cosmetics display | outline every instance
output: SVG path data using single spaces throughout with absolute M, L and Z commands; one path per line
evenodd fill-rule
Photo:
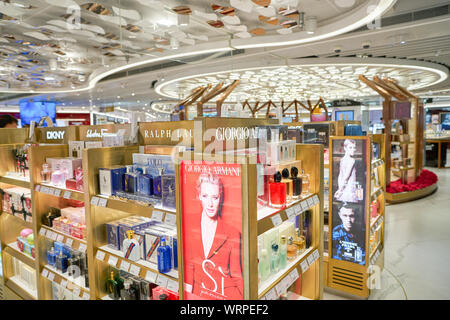
M 29 178 L 29 169 L 28 148 L 32 145 L 26 144 L 24 146 L 16 147 L 18 148 L 12 150 L 14 159 L 14 175 L 22 177 Z
M 26 228 L 21 231 L 19 236 L 17 238 L 17 244 L 20 251 L 32 257 L 33 258 L 35 258 L 36 253 L 35 252 L 35 248 L 33 230 L 28 228 Z
M 53 242 L 49 242 L 46 253 L 46 258 L 48 266 L 66 275 L 70 278 L 70 280 L 76 284 L 89 288 L 89 279 L 88 272 L 87 253 L 75 250 L 61 242 L 57 241 Z
M 109 298 L 113 300 L 178 300 L 178 293 L 172 291 L 165 288 L 161 287 L 154 283 L 148 281 L 124 271 L 111 267 L 107 273 L 108 275 L 105 282 L 106 290 Z M 162 294 L 166 295 L 165 299 L 159 299 Z
M 2 207 L 2 211 L 6 213 L 11 214 L 23 220 L 28 222 L 32 222 L 32 212 L 31 197 L 31 193 L 30 189 L 19 187 L 12 187 L 10 188 L 0 189 L 0 192 L 3 196 Z
M 63 233 L 79 239 L 86 239 L 87 237 L 86 225 L 85 216 L 85 212 L 84 203 L 80 206 L 76 207 L 69 206 L 62 209 L 50 208 L 49 212 L 42 217 L 43 221 L 41 222 L 45 225 Z
M 141 216 L 131 216 L 123 219 L 110 222 L 106 224 L 107 240 L 107 246 L 113 249 L 122 251 L 124 257 L 132 261 L 144 260 L 155 264 L 161 273 L 166 273 L 174 269 L 178 269 L 177 240 L 177 236 L 176 227 Z
M 176 209 L 175 177 L 174 164 L 171 156 L 165 155 L 143 154 L 133 154 L 133 165 L 104 167 L 99 169 L 99 176 L 100 194 L 107 196 L 115 196 L 144 203 L 155 206 L 162 206 L 163 209 L 172 210 Z
M 70 141 L 68 142 L 69 150 L 69 155 L 74 158 L 82 158 L 82 151 L 85 147 L 85 142 L 83 141 Z
M 42 168 L 40 172 L 41 178 L 41 182 L 52 185 L 59 188 L 75 190 L 79 191 L 83 191 L 83 182 L 82 159 L 78 158 L 70 157 L 65 158 L 47 158 L 46 163 L 42 164 Z
M 29 291 L 33 292 L 37 292 L 36 279 L 36 271 L 31 267 L 24 263 L 18 259 L 11 257 L 12 271 L 13 274 L 11 279 L 15 279 L 13 281 L 19 284 Z

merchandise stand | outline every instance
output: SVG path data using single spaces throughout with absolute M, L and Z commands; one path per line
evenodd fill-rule
M 327 271 L 325 283 L 327 287 L 345 292 L 365 298 L 369 297 L 371 290 L 375 285 L 384 266 L 384 232 L 385 210 L 385 197 L 386 179 L 384 173 L 385 155 L 383 150 L 385 135 L 373 135 L 369 137 L 347 136 L 335 136 L 330 138 L 330 209 L 328 225 L 329 233 L 328 232 L 329 254 L 325 259 Z M 338 210 L 344 203 L 336 200 L 334 194 L 337 188 L 337 178 L 339 174 L 339 162 L 343 155 L 342 150 L 336 150 L 332 149 L 338 142 L 342 149 L 343 143 L 347 138 L 361 143 L 366 152 L 362 154 L 358 153 L 354 157 L 360 160 L 356 167 L 358 171 L 364 169 L 365 174 L 356 175 L 359 181 L 365 181 L 364 194 L 364 201 L 360 201 L 360 207 L 349 203 L 355 214 L 356 227 L 351 232 L 354 236 L 349 239 L 357 239 L 359 233 L 362 246 L 362 251 L 365 257 L 361 263 L 346 261 L 345 255 L 341 255 L 339 250 L 346 251 L 348 245 L 340 249 L 334 245 L 340 241 L 333 242 L 333 237 L 338 235 L 337 231 L 333 232 L 340 222 Z M 372 142 L 380 144 L 380 153 L 378 159 L 372 160 Z M 371 202 L 378 200 L 378 209 L 371 213 Z M 350 245 L 349 253 L 353 250 Z M 358 226 L 358 217 L 360 222 Z

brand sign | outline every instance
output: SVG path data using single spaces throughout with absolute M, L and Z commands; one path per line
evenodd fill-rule
M 96 130 L 98 129 L 91 130 L 93 129 L 88 129 L 86 133 L 86 138 L 103 138 L 104 134 L 108 132 L 108 129 L 104 129 Z
M 63 131 L 47 131 L 46 134 L 46 139 L 49 140 L 63 140 L 65 135 L 65 131 L 61 130 Z

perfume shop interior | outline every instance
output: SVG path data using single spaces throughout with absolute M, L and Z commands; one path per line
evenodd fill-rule
M 0 3 L 0 300 L 365 300 L 450 299 L 449 251 L 450 239 L 450 170 L 450 1 L 438 0 L 298 0 L 98 1 L 12 0 Z

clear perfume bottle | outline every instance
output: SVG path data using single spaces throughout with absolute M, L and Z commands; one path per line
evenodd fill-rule
M 304 169 L 303 171 L 302 169 L 302 176 L 301 174 L 302 184 L 302 195 L 305 196 L 309 195 L 310 193 L 310 189 L 309 191 L 310 185 L 310 175 L 305 173 Z
M 54 186 L 58 187 L 63 188 L 65 187 L 65 183 L 67 176 L 66 171 L 61 168 L 60 165 L 61 164 L 56 163 L 55 166 L 55 168 L 51 174 L 51 182 Z
M 265 248 L 261 249 L 261 255 L 259 263 L 259 269 L 261 280 L 263 283 L 269 277 L 270 273 L 270 262 L 267 251 Z
M 139 176 L 138 193 L 143 196 L 151 196 L 153 193 L 153 177 L 147 172 L 148 168 L 147 167 L 143 167 L 142 171 L 143 170 L 141 175 Z
M 123 241 L 123 247 L 122 245 L 124 257 L 132 261 L 136 261 L 140 260 L 140 245 L 138 241 L 134 236 L 134 231 L 129 229 L 126 233 L 128 238 Z
M 296 234 L 293 240 L 293 244 L 296 246 L 297 250 L 297 255 L 298 255 L 302 254 L 305 250 L 305 238 L 302 234 L 300 228 L 296 228 L 295 230 Z
M 357 186 L 356 193 L 358 201 L 362 201 L 364 197 L 364 194 L 362 186 L 357 181 Z
M 281 237 L 279 249 L 279 265 L 280 269 L 284 269 L 286 267 L 287 257 L 287 245 L 286 236 L 281 236 Z
M 270 261 L 270 271 L 271 273 L 275 273 L 279 271 L 279 263 L 280 259 L 279 258 L 279 254 L 278 250 L 279 248 L 278 244 L 274 243 L 272 245 L 272 251 Z
M 297 247 L 293 242 L 294 239 L 291 235 L 288 239 L 287 248 L 287 260 L 289 261 L 294 260 L 297 256 Z
M 44 183 L 50 183 L 51 179 L 51 171 L 49 167 L 49 164 L 45 163 L 42 165 L 42 169 L 40 174 L 41 176 L 41 182 Z

